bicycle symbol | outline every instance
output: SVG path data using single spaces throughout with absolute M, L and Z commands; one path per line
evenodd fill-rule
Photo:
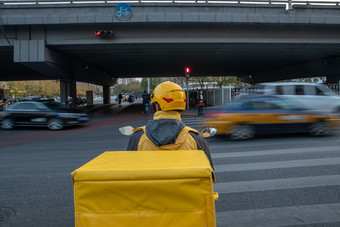
M 115 16 L 120 20 L 126 20 L 130 19 L 132 15 L 132 11 L 130 6 L 128 4 L 124 3 L 120 3 L 120 5 L 119 3 L 115 9 Z
M 128 8 L 126 8 L 120 7 L 120 10 L 118 11 L 116 11 L 116 16 L 120 17 L 123 16 L 130 16 L 131 14 L 132 13 L 128 11 Z

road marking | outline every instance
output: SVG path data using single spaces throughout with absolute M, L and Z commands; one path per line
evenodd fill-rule
M 230 193 L 258 191 L 276 190 L 283 189 L 308 188 L 306 187 L 318 187 L 329 186 L 340 185 L 340 175 L 323 175 L 325 176 L 301 177 L 296 178 L 276 179 L 263 180 L 247 181 L 235 182 L 217 183 L 214 187 L 214 191 L 221 193 Z
M 260 157 L 264 160 L 261 162 L 252 162 L 251 158 L 248 163 L 225 164 L 215 165 L 215 172 L 219 173 L 224 172 L 237 172 L 242 171 L 265 170 L 269 172 L 274 169 L 301 167 L 340 165 L 340 157 L 321 158 L 311 159 L 308 155 L 314 153 L 321 154 L 324 152 L 340 153 L 339 146 L 321 146 L 321 143 L 316 144 L 314 140 L 303 142 L 295 141 L 282 141 L 270 142 L 276 147 L 281 149 L 253 150 L 260 149 L 264 141 L 250 141 L 246 143 L 235 143 L 240 149 L 230 148 L 231 143 L 214 146 L 209 146 L 211 150 L 217 147 L 224 148 L 224 153 L 212 153 L 213 160 L 218 160 L 222 158 L 253 157 Z M 246 210 L 248 206 L 243 206 L 243 210 L 237 210 L 233 209 L 234 204 L 219 204 L 219 200 L 216 200 L 216 206 L 221 209 L 234 210 L 232 211 L 224 211 L 216 213 L 217 225 L 219 227 L 229 226 L 252 227 L 256 226 L 263 227 L 283 226 L 316 224 L 321 226 L 324 223 L 340 222 L 340 203 L 336 204 L 326 204 L 306 205 L 299 203 L 300 206 L 282 207 L 274 207 L 262 209 L 256 209 L 256 207 Z M 301 189 L 302 191 L 307 188 L 318 187 L 322 190 L 324 189 L 320 187 L 335 186 L 340 186 L 340 175 L 325 175 L 321 176 L 298 176 L 287 178 L 280 178 L 242 181 L 226 182 L 217 183 L 214 187 L 214 191 L 219 192 L 221 198 L 228 193 L 237 193 L 232 195 L 238 197 L 246 196 L 250 191 L 255 197 L 258 193 L 275 190 L 284 190 Z M 265 162 L 266 159 L 265 155 L 283 155 L 285 154 L 299 154 L 304 155 L 307 159 L 299 160 L 271 161 Z M 308 147 L 286 148 L 289 142 L 294 142 L 294 146 L 300 146 L 297 144 L 308 144 Z M 327 145 L 336 145 L 333 141 Z M 227 152 L 227 151 L 241 150 L 238 152 Z M 241 151 L 242 148 L 248 151 Z M 249 205 L 253 202 L 249 200 Z M 325 193 L 325 197 L 329 196 Z M 265 143 L 266 147 L 269 144 Z
M 265 162 L 249 163 L 235 164 L 219 165 L 215 165 L 215 172 L 228 172 L 243 171 L 258 170 L 271 169 L 288 168 L 299 167 L 314 166 L 335 165 L 339 165 L 340 163 L 340 158 L 318 158 L 320 159 L 315 159 L 295 160 L 283 161 Z
M 340 150 L 339 146 L 330 146 L 326 147 L 317 147 L 297 148 L 276 149 L 270 150 L 250 151 L 244 152 L 240 152 L 220 153 L 216 153 L 212 154 L 212 158 L 221 158 L 242 157 L 254 156 L 271 155 L 276 155 L 289 154 L 316 152 L 338 151 Z
M 340 220 L 340 206 L 339 202 L 334 204 L 321 204 L 315 205 L 293 206 L 289 207 L 269 208 L 264 209 L 244 210 L 233 211 L 223 212 L 218 212 L 216 215 L 220 227 L 224 226 L 228 226 L 249 227 L 259 226 L 263 227 L 284 226 L 296 225 L 303 224 L 304 226 L 310 224 L 317 224 L 322 225 L 322 223 L 339 222 Z
M 244 141 L 234 141 L 227 144 L 224 143 L 223 145 L 212 145 L 208 147 L 213 148 L 228 148 L 228 150 L 231 150 L 239 148 L 253 148 L 256 146 L 268 145 L 269 146 L 273 145 L 278 146 L 287 145 L 287 143 L 293 142 L 295 145 L 300 144 L 307 144 L 311 145 L 315 144 L 319 144 L 324 141 L 319 140 L 307 141 L 295 141 L 289 140 L 289 142 L 286 141 L 288 140 L 282 140 L 282 138 L 280 138 L 273 142 L 270 142 L 262 140 L 257 140 L 247 141 L 247 143 L 244 143 Z

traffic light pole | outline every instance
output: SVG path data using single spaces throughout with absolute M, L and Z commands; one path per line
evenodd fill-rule
M 190 67 L 186 67 L 185 70 L 185 76 L 187 80 L 187 99 L 186 97 L 187 108 L 185 109 L 189 110 L 189 80 L 191 71 Z
M 189 81 L 190 75 L 188 74 L 186 74 L 187 84 L 187 99 L 186 97 L 187 101 L 187 110 L 189 110 Z
M 148 81 L 147 87 L 147 91 L 150 96 L 150 77 L 148 77 L 147 83 Z

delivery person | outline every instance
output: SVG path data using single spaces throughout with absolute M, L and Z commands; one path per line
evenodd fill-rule
M 139 128 L 135 128 L 133 134 L 130 139 L 127 150 L 133 151 L 144 150 L 203 150 L 207 156 L 213 169 L 213 165 L 209 149 L 208 144 L 204 137 L 196 130 L 186 126 L 181 120 L 180 110 L 181 111 L 185 110 L 186 104 L 186 95 L 184 90 L 178 85 L 172 82 L 167 81 L 160 84 L 156 87 L 151 95 L 151 100 L 153 103 L 155 110 L 153 121 L 151 121 L 145 126 Z

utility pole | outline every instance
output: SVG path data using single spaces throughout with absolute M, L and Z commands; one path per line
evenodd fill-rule
M 185 70 L 185 76 L 187 80 L 187 110 L 189 110 L 189 81 L 191 70 L 189 67 L 186 67 Z
M 148 94 L 150 94 L 150 78 L 148 76 L 148 87 L 147 85 Z

